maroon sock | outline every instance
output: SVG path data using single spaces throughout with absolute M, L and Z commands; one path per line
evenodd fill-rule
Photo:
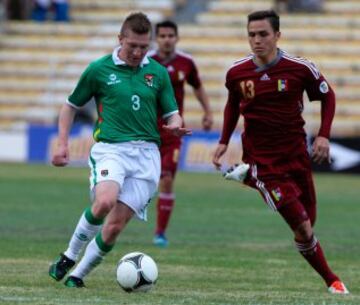
M 168 224 L 174 205 L 174 194 L 170 193 L 171 194 L 165 193 L 160 193 L 159 196 L 157 204 L 157 225 L 155 233 L 158 234 L 164 234 Z
M 307 261 L 321 276 L 325 281 L 328 287 L 335 281 L 340 279 L 331 271 L 328 265 L 321 247 L 318 241 L 314 235 L 309 241 L 303 242 L 295 240 L 296 247 L 301 254 Z

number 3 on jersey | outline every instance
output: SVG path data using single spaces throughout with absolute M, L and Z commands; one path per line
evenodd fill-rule
M 246 81 L 242 81 L 241 80 L 240 85 L 242 92 L 243 96 L 248 99 L 250 99 L 254 98 L 255 95 L 254 82 L 250 80 Z
M 131 97 L 132 103 L 132 108 L 134 111 L 138 111 L 140 108 L 140 97 L 138 95 L 134 95 Z

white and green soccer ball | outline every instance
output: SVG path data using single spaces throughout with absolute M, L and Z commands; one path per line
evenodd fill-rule
M 120 259 L 116 271 L 116 278 L 119 285 L 127 292 L 146 292 L 150 290 L 155 284 L 157 280 L 158 276 L 158 269 L 156 264 L 154 260 L 148 255 L 141 252 L 133 252 L 127 254 Z

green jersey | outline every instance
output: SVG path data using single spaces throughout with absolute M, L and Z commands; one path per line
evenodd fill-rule
M 145 57 L 139 67 L 135 68 L 129 66 L 117 57 L 119 47 L 114 52 L 91 63 L 83 73 L 75 89 L 69 97 L 68 102 L 76 108 L 83 106 L 93 97 L 96 101 L 98 117 L 94 130 L 94 140 L 112 143 L 116 143 L 137 140 L 141 140 L 160 143 L 160 138 L 157 123 L 157 117 L 160 112 L 164 118 L 170 116 L 178 111 L 177 105 L 168 73 L 166 69 L 153 59 Z

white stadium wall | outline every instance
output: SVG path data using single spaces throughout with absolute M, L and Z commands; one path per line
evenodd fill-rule
M 26 162 L 28 153 L 28 139 L 27 132 L 23 131 L 19 132 L 6 132 L 0 131 L 0 162 Z

